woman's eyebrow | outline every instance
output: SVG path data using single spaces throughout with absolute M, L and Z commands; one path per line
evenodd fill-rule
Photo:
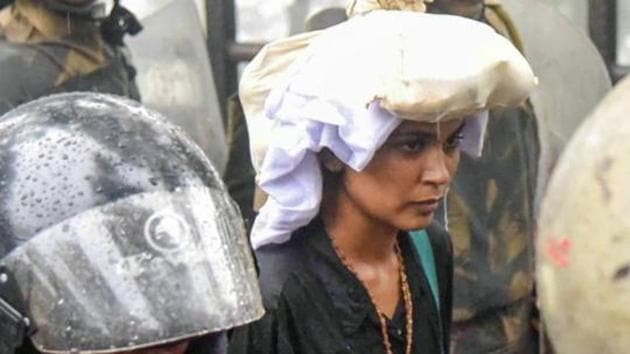
M 436 129 L 431 129 L 431 131 L 416 127 L 407 127 L 393 133 L 392 138 L 415 138 L 430 139 L 437 140 L 440 132 Z M 458 134 L 460 134 L 464 127 L 466 122 L 462 122 L 455 131 L 448 136 L 448 139 Z
M 436 140 L 438 135 L 434 132 L 429 132 L 421 130 L 412 130 L 402 131 L 398 132 L 391 137 L 397 139 L 413 139 L 432 140 Z

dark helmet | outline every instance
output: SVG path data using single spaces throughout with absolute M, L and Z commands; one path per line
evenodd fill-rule
M 7 339 L 15 345 L 17 334 L 30 337 L 37 349 L 43 352 L 72 351 L 106 352 L 146 347 L 227 329 L 259 318 L 263 312 L 251 255 L 239 213 L 214 169 L 202 151 L 176 127 L 137 103 L 119 97 L 90 93 L 72 93 L 49 96 L 21 106 L 0 118 L 0 348 Z
M 94 19 L 103 19 L 109 16 L 117 1 L 113 0 L 43 0 L 45 5 L 49 8 L 56 11 L 73 14 Z
M 97 21 L 100 23 L 100 29 L 104 39 L 109 43 L 118 46 L 123 46 L 123 38 L 126 34 L 135 35 L 141 31 L 143 26 L 131 11 L 120 5 L 120 0 L 42 0 L 44 5 L 49 9 L 55 12 L 59 13 Z

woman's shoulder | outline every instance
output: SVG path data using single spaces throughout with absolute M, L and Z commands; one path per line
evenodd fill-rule
M 305 250 L 303 246 L 303 242 L 297 242 L 293 239 L 285 243 L 265 245 L 256 251 L 256 258 L 259 270 L 259 283 L 265 306 L 275 307 L 282 292 L 286 284 L 290 277 L 302 268 L 305 255 Z
M 314 273 L 311 268 L 317 261 L 316 252 L 314 252 L 312 238 L 319 238 L 318 233 L 311 230 L 298 230 L 289 241 L 281 244 L 272 244 L 266 245 L 256 250 L 256 258 L 259 269 L 259 282 L 264 303 L 268 309 L 277 308 L 280 299 L 291 300 L 294 296 L 297 290 L 309 291 L 309 287 L 314 287 Z

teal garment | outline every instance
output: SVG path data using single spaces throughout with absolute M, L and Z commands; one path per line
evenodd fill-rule
M 433 251 L 428 234 L 425 230 L 417 230 L 410 232 L 413 243 L 420 257 L 422 267 L 425 275 L 429 283 L 436 305 L 440 310 L 439 291 L 435 262 Z

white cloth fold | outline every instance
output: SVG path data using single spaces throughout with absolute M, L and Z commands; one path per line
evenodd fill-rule
M 313 100 L 284 92 L 282 105 L 269 99 L 267 107 L 267 118 L 273 117 L 272 139 L 261 168 L 258 184 L 269 196 L 254 222 L 251 239 L 254 250 L 268 243 L 281 243 L 288 240 L 292 232 L 311 221 L 319 211 L 322 193 L 322 175 L 317 154 L 324 148 L 328 148 L 345 164 L 358 171 L 362 170 L 391 133 L 403 121 L 383 109 L 375 102 L 367 109 L 352 112 L 319 100 Z

